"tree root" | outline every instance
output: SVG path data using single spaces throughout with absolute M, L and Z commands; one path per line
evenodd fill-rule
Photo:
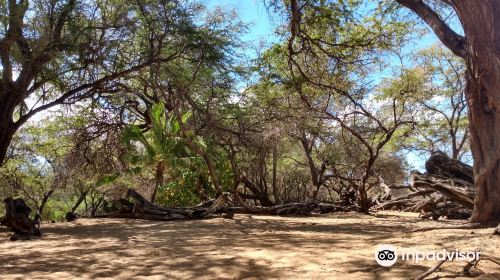
M 485 255 L 481 255 L 480 258 L 480 260 L 486 260 L 494 263 L 500 266 L 500 259 L 493 257 Z
M 488 224 L 474 223 L 467 223 L 467 224 L 452 226 L 435 226 L 422 228 L 411 230 L 410 232 L 414 233 L 415 232 L 420 232 L 433 230 L 452 229 L 473 229 L 488 228 L 492 226 Z
M 409 279 L 414 280 L 422 280 L 424 279 L 433 273 L 443 265 L 446 260 L 445 258 L 445 260 L 441 260 L 437 263 L 431 268 L 425 272 L 417 276 L 412 277 Z

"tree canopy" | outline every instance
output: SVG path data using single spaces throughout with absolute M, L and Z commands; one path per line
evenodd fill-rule
M 486 12 L 481 4 L 458 0 L 442 1 L 400 0 L 393 1 L 331 0 L 326 1 L 278 0 L 264 2 L 270 15 L 280 18 L 273 40 L 266 45 L 246 46 L 242 39 L 249 27 L 236 12 L 219 7 L 208 9 L 204 1 L 147 0 L 131 1 L 107 0 L 87 1 L 11 0 L 0 3 L 0 64 L 0 188 L 4 197 L 21 197 L 36 210 L 37 219 L 62 219 L 67 211 L 93 216 L 109 212 L 127 189 L 134 189 L 154 203 L 165 206 L 191 206 L 228 193 L 234 197 L 228 202 L 248 208 L 309 201 L 324 202 L 347 200 L 354 194 L 352 204 L 365 213 L 380 201 L 389 186 L 409 184 L 411 170 L 422 166 L 425 158 L 438 151 L 446 152 L 451 159 L 474 163 L 476 194 L 474 221 L 483 222 L 500 218 L 500 210 L 492 198 L 499 197 L 500 170 L 498 166 L 498 93 L 492 93 L 499 72 L 496 37 L 489 38 L 476 28 L 482 23 L 492 27 L 499 11 Z M 489 60 L 473 49 L 487 44 Z M 484 19 L 465 17 L 466 11 L 475 11 Z M 249 55 L 251 47 L 260 47 L 257 57 Z M 435 35 L 440 42 L 425 39 Z M 488 119 L 495 127 L 486 128 Z

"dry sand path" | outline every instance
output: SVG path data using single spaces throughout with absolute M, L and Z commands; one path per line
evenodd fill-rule
M 422 233 L 407 233 L 412 228 L 458 223 L 450 221 L 421 221 L 413 213 L 379 212 L 372 217 L 354 213 L 338 214 L 315 217 L 280 217 L 237 215 L 233 220 L 223 219 L 165 222 L 116 219 L 81 219 L 71 223 L 46 224 L 42 226 L 44 237 L 39 240 L 20 242 L 8 242 L 8 232 L 0 232 L 0 279 L 251 279 L 406 279 L 425 270 L 435 262 L 428 261 L 418 264 L 400 261 L 390 268 L 381 267 L 374 260 L 374 246 L 385 243 L 407 248 L 417 248 L 425 251 L 442 249 L 479 250 L 489 255 L 500 257 L 500 236 L 490 237 L 491 229 L 469 230 L 435 230 Z M 431 277 L 455 278 L 465 262 L 449 262 L 444 265 L 442 271 Z M 479 268 L 494 274 L 482 279 L 500 279 L 500 267 L 484 261 Z

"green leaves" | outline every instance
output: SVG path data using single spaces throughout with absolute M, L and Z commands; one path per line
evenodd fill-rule
M 103 176 L 96 181 L 95 185 L 98 187 L 109 184 L 115 181 L 121 174 L 120 172 L 116 172 L 112 174 L 108 174 Z
M 140 166 L 154 166 L 162 161 L 166 166 L 165 170 L 172 182 L 166 184 L 159 189 L 158 197 L 160 202 L 166 202 L 176 197 L 176 192 L 173 192 L 172 185 L 178 190 L 185 180 L 187 174 L 199 174 L 205 172 L 204 161 L 197 155 L 188 149 L 182 134 L 182 126 L 186 126 L 193 114 L 189 111 L 181 115 L 180 123 L 173 113 L 167 113 L 163 103 L 154 103 L 150 110 L 150 128 L 146 130 L 142 130 L 137 126 L 133 125 L 128 127 L 124 130 L 122 139 L 129 150 L 128 158 L 130 163 L 135 164 L 134 170 L 139 171 L 143 170 Z M 195 142 L 198 146 L 204 149 L 208 149 L 207 145 L 201 136 L 195 136 L 190 140 Z M 184 189 L 183 191 L 178 191 L 178 195 L 183 196 L 187 195 Z M 187 137 L 191 137 L 189 131 Z M 171 198 L 166 199 L 166 195 Z

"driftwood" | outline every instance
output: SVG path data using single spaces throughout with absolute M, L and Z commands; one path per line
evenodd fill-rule
M 242 214 L 282 215 L 306 215 L 336 212 L 344 212 L 356 210 L 354 205 L 347 206 L 340 202 L 338 204 L 332 203 L 320 203 L 314 202 L 294 203 L 265 207 L 251 206 L 244 204 L 237 203 L 244 206 L 237 207 L 225 205 L 228 200 L 227 194 L 221 194 L 215 199 L 210 200 L 193 207 L 170 207 L 158 206 L 150 202 L 134 190 L 130 189 L 126 192 L 126 196 L 118 201 L 118 212 L 110 213 L 105 217 L 116 218 L 129 218 L 165 221 L 183 219 L 197 219 L 215 217 L 232 218 L 235 213 Z M 238 201 L 238 196 L 235 194 L 235 200 Z
M 216 199 L 210 201 L 202 205 L 189 208 L 165 207 L 154 205 L 134 190 L 129 189 L 125 197 L 119 200 L 119 211 L 117 212 L 108 214 L 107 217 L 118 218 L 128 218 L 164 221 L 182 219 L 195 219 L 206 218 L 212 216 L 214 216 L 217 211 L 224 207 L 225 201 L 224 194 L 219 195 Z
M 29 217 L 31 210 L 21 198 L 15 199 L 11 198 L 7 198 L 3 201 L 5 202 L 6 214 L 0 221 L 1 226 L 5 226 L 15 233 L 10 238 L 11 241 L 22 240 L 28 240 L 34 237 L 40 237 L 41 235 L 38 225 L 35 221 L 30 219 Z
M 273 215 L 306 215 L 321 214 L 337 212 L 344 212 L 355 211 L 357 210 L 355 205 L 346 206 L 339 203 L 327 203 L 307 202 L 302 203 L 292 203 L 279 205 L 268 207 L 229 207 L 224 209 L 235 213 L 242 214 L 250 214 Z
M 461 204 L 467 208 L 472 209 L 474 205 L 474 196 L 475 192 L 474 188 L 472 184 L 458 179 L 442 178 L 427 174 L 413 174 L 413 187 L 420 189 L 426 189 L 436 191 L 444 195 L 448 198 L 453 201 Z
M 469 165 L 449 157 L 444 153 L 440 151 L 437 151 L 432 153 L 430 158 L 426 161 L 425 166 L 426 170 L 428 174 L 435 175 L 455 179 L 459 179 L 463 180 L 472 184 L 474 182 L 473 175 L 473 168 Z
M 422 280 L 429 276 L 441 267 L 446 261 L 446 258 L 445 260 L 441 260 L 438 262 L 432 267 L 431 268 L 420 275 L 409 278 L 412 280 Z
M 473 184 L 473 170 L 471 166 L 456 160 L 451 159 L 445 154 L 441 152 L 434 152 L 426 162 L 425 166 L 427 173 L 422 174 L 418 172 L 412 172 L 411 186 L 407 187 L 410 193 L 406 195 L 381 202 L 371 209 L 378 210 L 386 209 L 416 212 L 421 213 L 421 218 L 426 218 L 439 219 L 439 217 L 446 217 L 450 219 L 466 219 L 470 217 L 474 204 L 475 190 Z

